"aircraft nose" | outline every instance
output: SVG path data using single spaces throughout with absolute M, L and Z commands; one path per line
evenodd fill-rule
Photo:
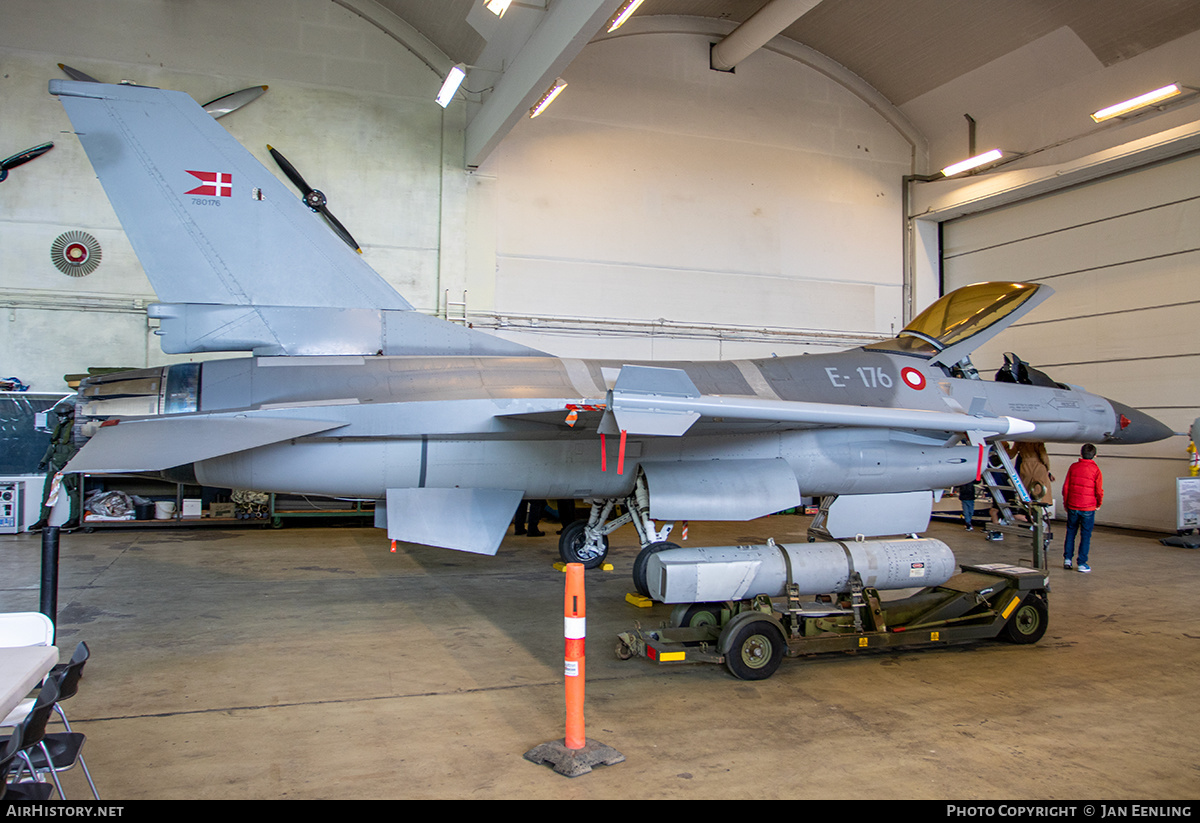
M 1110 402 L 1117 416 L 1117 425 L 1111 435 L 1107 437 L 1105 442 L 1121 444 L 1138 444 L 1154 442 L 1173 436 L 1174 432 L 1154 417 L 1123 404 L 1114 401 Z

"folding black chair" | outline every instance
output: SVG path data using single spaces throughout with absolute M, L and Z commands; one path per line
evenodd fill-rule
M 83 664 L 86 660 L 86 646 L 80 643 L 84 648 L 83 659 L 66 664 L 65 668 L 57 672 L 52 671 L 42 687 L 28 716 L 23 722 L 24 732 L 19 755 L 34 776 L 48 772 L 53 781 L 61 799 L 66 799 L 57 773 L 74 767 L 75 763 L 79 762 L 96 800 L 100 799 L 90 773 L 82 759 L 81 751 L 86 739 L 85 734 L 73 732 L 45 733 L 46 725 L 65 684 L 69 687 L 69 694 L 74 694 Z
M 17 758 L 21 750 L 27 723 L 23 721 L 16 726 L 13 734 L 8 738 L 8 742 L 0 756 L 0 798 L 9 801 L 32 801 L 43 802 L 48 800 L 55 789 L 51 783 L 29 782 L 16 782 L 9 784 L 7 779 L 12 765 Z

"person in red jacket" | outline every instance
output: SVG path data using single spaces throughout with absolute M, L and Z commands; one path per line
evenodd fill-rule
M 1077 570 L 1086 574 L 1091 571 L 1088 561 L 1091 534 L 1093 529 L 1096 510 L 1101 506 L 1104 494 L 1102 472 L 1094 460 L 1096 449 L 1093 444 L 1085 444 L 1081 450 L 1081 459 L 1070 466 L 1064 480 L 1063 493 L 1064 504 L 1067 511 L 1067 527 L 1064 557 L 1064 569 L 1072 569 L 1075 552 L 1075 542 L 1077 531 L 1080 536 Z

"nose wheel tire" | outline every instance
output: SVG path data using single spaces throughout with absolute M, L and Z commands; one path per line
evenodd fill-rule
M 609 547 L 607 537 L 601 536 L 597 542 L 589 546 L 586 533 L 587 521 L 577 520 L 564 528 L 559 541 L 559 550 L 561 559 L 566 563 L 579 563 L 588 569 L 597 568 L 602 565 L 607 555 Z

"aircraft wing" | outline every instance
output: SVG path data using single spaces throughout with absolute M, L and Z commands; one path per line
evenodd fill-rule
M 685 372 L 679 369 L 627 365 L 623 367 L 609 396 L 605 421 L 601 425 L 601 431 L 645 435 L 681 436 L 701 417 L 780 424 L 911 429 L 935 432 L 958 432 L 982 436 L 1018 434 L 1035 430 L 1033 424 L 1018 418 L 979 416 L 963 413 L 884 407 L 871 407 L 829 403 L 701 395 Z
M 123 420 L 117 425 L 102 426 L 67 465 L 63 471 L 95 474 L 113 474 L 158 471 L 248 449 L 342 427 L 344 423 L 339 422 L 262 417 L 229 416 L 217 417 L 167 417 L 139 420 Z

